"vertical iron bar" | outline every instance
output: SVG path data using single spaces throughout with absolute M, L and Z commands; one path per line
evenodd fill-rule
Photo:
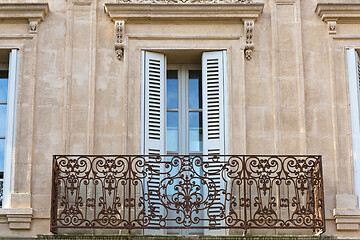
M 319 159 L 319 166 L 320 164 L 319 171 L 319 176 L 321 185 L 319 189 L 320 189 L 321 193 L 321 201 L 322 205 L 321 214 L 322 214 L 321 219 L 323 225 L 322 228 L 322 232 L 323 234 L 326 230 L 325 219 L 325 209 L 324 192 L 323 177 L 322 160 L 322 156 L 320 155 L 318 159 Z
M 57 229 L 56 225 L 57 219 L 57 209 L 58 205 L 57 196 L 57 188 L 58 186 L 57 181 L 57 175 L 56 170 L 57 172 L 56 163 L 56 157 L 57 156 L 53 155 L 53 161 L 52 168 L 53 166 L 52 177 L 52 182 L 51 201 L 51 216 L 50 227 L 50 231 L 55 234 L 57 233 Z
M 247 209 L 246 207 L 247 203 L 247 199 L 246 184 L 247 186 L 246 179 L 246 156 L 244 155 L 242 156 L 243 168 L 243 172 L 244 172 L 243 176 L 244 180 L 243 179 L 244 189 L 244 235 L 246 235 L 247 229 L 248 228 L 247 221 Z
M 129 196 L 128 200 L 129 205 L 128 222 L 128 230 L 130 235 L 131 233 L 131 201 L 132 203 L 131 198 L 131 176 L 132 164 L 132 160 L 131 156 L 128 157 L 129 161 L 129 165 L 128 168 L 129 174 L 128 176 L 129 180 L 128 184 L 129 186 L 128 188 L 129 192 Z

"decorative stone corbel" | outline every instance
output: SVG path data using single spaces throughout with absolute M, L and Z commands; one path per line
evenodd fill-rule
M 39 21 L 38 19 L 29 19 L 29 33 L 32 34 L 37 34 L 37 30 Z
M 338 24 L 360 24 L 360 3 L 318 3 L 316 7 L 315 11 L 321 19 L 323 21 L 327 24 L 328 34 L 336 34 L 337 32 Z
M 336 27 L 337 23 L 336 20 L 329 20 L 328 22 L 327 20 L 328 30 L 329 34 L 336 34 Z
M 124 52 L 124 29 L 125 21 L 121 20 L 122 21 L 115 21 L 115 51 L 118 59 L 120 60 L 123 58 Z
M 247 60 L 251 60 L 252 58 L 252 54 L 254 47 L 253 37 L 254 25 L 254 20 L 245 20 L 244 23 L 244 30 L 246 38 L 245 41 L 245 57 Z

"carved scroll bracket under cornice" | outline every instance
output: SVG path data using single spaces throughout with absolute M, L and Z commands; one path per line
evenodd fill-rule
M 337 25 L 340 23 L 360 23 L 360 4 L 358 3 L 354 4 L 350 3 L 318 3 L 315 11 L 321 18 L 325 22 L 327 23 L 328 29 L 329 34 L 336 34 L 337 30 Z
M 247 60 L 251 60 L 252 58 L 252 54 L 254 47 L 253 37 L 254 25 L 254 20 L 245 20 L 244 22 L 244 26 L 245 44 L 245 57 Z
M 262 12 L 264 7 L 264 3 L 244 3 L 247 1 L 235 1 L 231 3 L 227 3 L 229 0 L 225 3 L 218 4 L 200 3 L 188 3 L 180 4 L 179 2 L 173 3 L 139 3 L 134 0 L 130 0 L 126 3 L 122 2 L 116 3 L 104 3 L 104 10 L 112 21 L 115 22 L 115 50 L 118 58 L 122 59 L 124 53 L 125 41 L 125 28 L 124 30 L 125 21 L 144 19 L 154 19 L 166 21 L 170 20 L 192 21 L 200 20 L 217 21 L 221 19 L 236 19 L 244 22 L 245 48 L 245 53 L 246 59 L 251 59 L 254 46 L 253 37 L 254 23 L 259 17 Z
M 124 52 L 124 33 L 125 21 L 123 20 L 119 20 L 115 21 L 115 51 L 118 59 L 120 60 L 123 58 Z
M 32 34 L 37 34 L 38 23 L 41 21 L 38 19 L 29 19 L 29 33 Z
M 0 19 L 11 20 L 27 20 L 29 24 L 29 34 L 36 34 L 37 32 L 38 24 L 44 19 L 45 15 L 49 12 L 49 8 L 48 3 L 0 3 Z

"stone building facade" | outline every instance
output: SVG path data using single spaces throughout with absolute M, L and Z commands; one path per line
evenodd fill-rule
M 128 0 L 0 0 L 0 69 L 10 79 L 7 84 L 8 98 L 0 101 L 7 109 L 2 112 L 0 139 L 3 145 L 0 158 L 3 175 L 3 198 L 0 210 L 0 231 L 3 236 L 34 236 L 38 234 L 50 234 L 52 154 L 141 154 L 144 147 L 142 139 L 142 74 L 144 54 L 158 53 L 166 57 L 168 65 L 201 65 L 202 53 L 225 51 L 226 68 L 223 68 L 227 81 L 224 87 L 226 113 L 223 119 L 227 154 L 283 154 L 287 155 L 310 154 L 322 155 L 325 196 L 326 235 L 342 237 L 360 237 L 360 209 L 358 201 L 360 195 L 359 118 L 359 97 L 360 7 L 358 0 L 280 0 L 167 1 Z M 252 234 L 285 234 L 278 230 L 259 231 Z M 298 230 L 296 234 L 309 233 Z

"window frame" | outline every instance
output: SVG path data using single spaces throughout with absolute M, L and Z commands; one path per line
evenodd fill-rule
M 191 109 L 189 109 L 189 86 L 188 82 L 189 78 L 189 70 L 198 70 L 202 71 L 201 64 L 169 64 L 166 66 L 166 70 L 178 70 L 178 153 L 172 152 L 167 151 L 168 154 L 178 154 L 182 155 L 187 154 L 185 155 L 194 154 L 202 154 L 202 151 L 190 153 L 189 144 L 189 113 Z M 202 114 L 203 112 L 202 110 L 203 106 L 201 106 L 201 111 L 196 111 Z M 165 109 L 168 111 L 168 108 Z M 167 122 L 167 119 L 164 120 Z
M 360 72 L 358 72 L 360 58 L 359 49 L 351 48 L 346 50 L 347 60 L 348 79 L 349 89 L 349 96 L 350 110 L 351 124 L 352 146 L 352 155 L 354 170 L 354 192 L 358 197 L 357 208 L 360 209 L 360 146 L 360 85 Z
M 19 66 L 19 49 L 11 48 L 9 55 L 8 83 L 7 113 L 5 118 L 7 118 L 6 123 L 5 148 L 4 164 L 3 193 L 3 197 L 2 208 L 10 208 L 10 196 L 12 185 L 12 180 L 11 182 L 12 174 L 12 170 L 13 160 L 15 153 L 15 143 L 16 121 L 16 111 L 17 93 L 17 89 Z

